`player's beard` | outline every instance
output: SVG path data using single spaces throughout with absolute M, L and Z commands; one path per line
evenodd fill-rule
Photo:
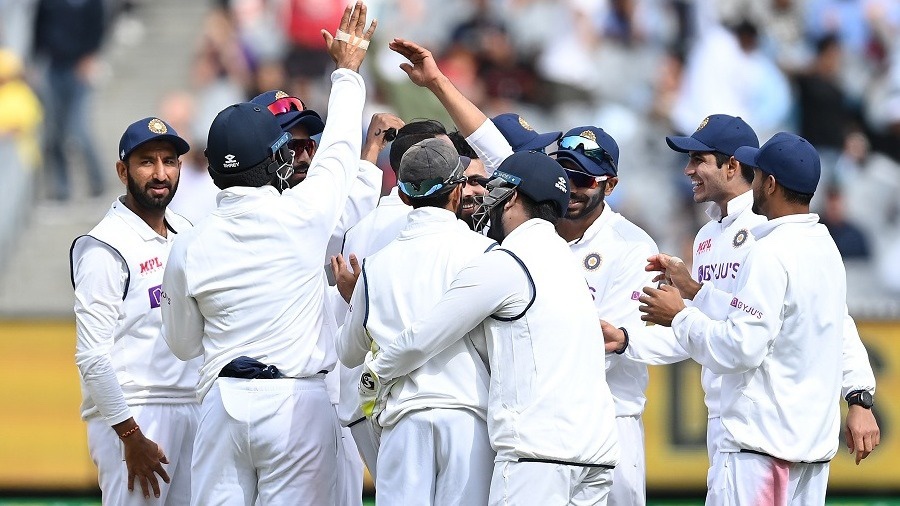
M 463 220 L 469 227 L 470 229 L 474 230 L 474 213 L 478 206 L 473 197 L 474 196 L 463 196 L 458 207 L 457 212 L 458 218 Z M 466 205 L 472 205 L 468 212 L 462 208 Z
M 290 178 L 288 178 L 288 184 L 291 188 L 302 182 L 306 177 L 308 172 L 309 166 L 309 162 L 299 162 L 293 166 L 294 171 Z
M 149 190 L 154 181 L 147 183 L 142 189 L 137 182 L 132 177 L 129 171 L 127 174 L 127 187 L 129 193 L 139 207 L 150 210 L 165 210 L 168 205 L 174 196 L 177 189 L 180 177 L 175 180 L 174 184 L 170 182 L 164 183 L 165 187 L 169 190 L 165 196 L 159 197 L 152 197 Z
M 501 202 L 489 211 L 489 228 L 486 236 L 502 244 L 507 234 L 504 232 L 502 221 L 503 210 L 504 206 Z
M 598 191 L 591 196 L 587 196 L 583 194 L 574 193 L 570 194 L 570 202 L 583 204 L 582 209 L 574 212 L 566 211 L 565 219 L 572 220 L 577 220 L 589 216 L 600 206 L 604 203 L 605 191 L 605 187 L 600 187 Z M 600 184 L 605 184 L 605 182 Z

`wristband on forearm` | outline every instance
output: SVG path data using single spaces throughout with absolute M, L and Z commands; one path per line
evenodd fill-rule
M 619 355 L 623 354 L 626 350 L 629 344 L 629 334 L 627 330 L 623 327 L 619 327 L 619 329 L 623 332 L 625 337 L 624 342 L 624 346 L 619 350 L 614 351 L 614 353 Z

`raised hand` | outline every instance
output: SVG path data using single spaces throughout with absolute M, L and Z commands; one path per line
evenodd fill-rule
M 405 124 L 401 118 L 389 113 L 377 113 L 373 115 L 369 125 L 364 145 L 362 149 L 362 159 L 366 160 L 374 164 L 377 160 L 378 155 L 393 138 L 396 134 L 397 130 L 401 129 Z M 388 134 L 393 129 L 393 135 Z
M 388 44 L 390 49 L 405 57 L 411 63 L 403 63 L 400 66 L 407 74 L 412 82 L 418 86 L 428 88 L 438 83 L 441 79 L 445 77 L 438 67 L 434 58 L 431 52 L 423 47 L 410 41 L 398 38 L 396 38 Z
M 328 52 L 336 64 L 338 68 L 344 68 L 354 71 L 358 71 L 361 64 L 365 57 L 369 43 L 377 25 L 377 20 L 373 19 L 368 29 L 365 29 L 367 8 L 363 2 L 358 0 L 354 5 L 348 5 L 344 12 L 337 33 L 333 35 L 325 29 L 320 30 L 325 40 Z

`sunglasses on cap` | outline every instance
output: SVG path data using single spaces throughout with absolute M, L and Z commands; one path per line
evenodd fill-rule
M 560 149 L 571 150 L 576 150 L 580 148 L 585 156 L 599 164 L 608 163 L 617 173 L 617 167 L 612 155 L 599 145 L 596 141 L 580 136 L 567 136 L 559 140 L 558 144 Z
M 607 180 L 609 176 L 595 176 L 584 172 L 568 169 L 564 169 L 572 186 L 590 189 L 596 188 L 600 183 Z
M 408 196 L 414 198 L 419 198 L 426 197 L 437 194 L 450 188 L 456 185 L 467 181 L 466 176 L 459 176 L 449 178 L 445 180 L 440 178 L 434 178 L 423 181 L 419 183 L 405 182 L 398 182 L 399 189 Z
M 306 110 L 305 105 L 299 98 L 288 96 L 276 100 L 267 106 L 268 109 L 272 114 L 277 115 L 293 111 L 300 112 Z
M 317 148 L 317 144 L 315 140 L 311 138 L 307 138 L 303 139 L 291 139 L 288 143 L 288 148 L 296 153 L 300 153 L 301 151 L 305 151 L 309 157 L 313 156 Z

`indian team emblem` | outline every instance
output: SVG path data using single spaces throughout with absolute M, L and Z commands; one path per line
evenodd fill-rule
M 580 133 L 579 136 L 580 137 L 596 142 L 596 136 L 593 131 L 587 130 Z
M 733 239 L 732 245 L 736 248 L 742 246 L 746 241 L 748 239 L 749 233 L 747 229 L 740 229 L 736 234 Z
M 167 128 L 165 124 L 159 119 L 153 118 L 148 124 L 148 128 L 152 133 L 159 134 L 163 134 L 167 133 Z
M 701 122 L 696 131 L 700 131 L 701 130 L 707 125 L 709 121 L 709 117 L 705 117 Z
M 275 93 L 275 98 L 276 100 L 288 97 L 289 96 L 286 92 L 279 90 L 278 89 Z
M 519 116 L 518 121 L 520 125 L 521 126 L 527 130 L 531 131 L 535 130 L 521 117 L 520 118 Z
M 584 257 L 583 264 L 584 268 L 589 271 L 593 271 L 597 269 L 601 266 L 602 262 L 602 256 L 598 253 L 591 253 Z

